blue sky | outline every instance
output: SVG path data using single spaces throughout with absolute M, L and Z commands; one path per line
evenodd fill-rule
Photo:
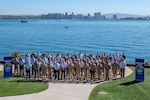
M 86 14 L 88 13 L 92 14 L 95 12 L 101 12 L 102 14 L 111 13 L 124 13 L 142 15 L 150 15 L 150 0 L 0 0 L 0 15 L 7 14 L 5 15 L 12 14 L 35 14 L 33 15 L 40 14 L 54 13 L 57 12 L 63 13 L 67 12 L 70 13 L 74 12 L 75 14 L 80 13 Z

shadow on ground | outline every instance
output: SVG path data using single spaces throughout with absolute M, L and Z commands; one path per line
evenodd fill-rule
M 19 80 L 12 80 L 9 82 L 24 82 L 22 83 L 27 82 L 44 82 L 40 80 L 31 80 L 21 79 Z
M 134 80 L 132 81 L 131 81 L 120 84 L 121 85 L 127 86 L 139 83 L 142 81 L 138 81 Z

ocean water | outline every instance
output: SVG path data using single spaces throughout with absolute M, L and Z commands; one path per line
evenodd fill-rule
M 0 23 L 0 59 L 3 59 L 4 56 L 8 56 L 14 51 L 18 51 L 23 55 L 24 55 L 28 52 L 30 53 L 35 52 L 35 53 L 39 51 L 48 53 L 55 54 L 58 52 L 67 54 L 67 52 L 74 53 L 74 52 L 79 53 L 80 51 L 84 53 L 86 52 L 88 53 L 92 52 L 93 54 L 100 53 L 100 54 L 104 53 L 108 53 L 112 55 L 113 55 L 117 52 L 121 54 L 125 53 L 128 62 L 132 62 L 135 61 L 135 58 L 143 58 L 146 60 L 150 60 L 150 21 L 140 20 L 30 20 L 29 19 L 27 23 L 21 23 L 20 20 L 1 20 Z

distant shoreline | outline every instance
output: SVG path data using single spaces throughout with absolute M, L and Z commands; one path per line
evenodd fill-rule
M 112 21 L 117 20 L 125 20 L 132 21 L 137 20 L 150 21 L 150 19 L 146 19 L 138 18 L 120 18 L 122 19 L 26 19 L 29 20 L 97 20 L 98 21 L 107 20 L 111 21 L 112 20 Z M 0 21 L 9 20 L 23 20 L 21 19 L 0 19 Z
M 67 20 L 86 19 L 90 20 L 88 19 L 104 20 L 111 20 L 109 19 L 118 20 L 137 20 L 135 19 L 140 20 L 150 20 L 150 17 L 145 15 L 128 14 L 122 13 L 111 13 L 103 14 L 100 12 L 92 12 L 95 14 L 89 14 L 91 13 L 86 14 L 80 13 L 81 14 L 76 13 L 78 14 L 72 12 L 72 13 L 65 12 L 65 13 L 56 12 L 56 13 L 41 14 L 37 15 L 27 15 L 29 14 L 23 15 L 0 15 L 0 19 L 59 19 L 64 20 L 62 19 Z

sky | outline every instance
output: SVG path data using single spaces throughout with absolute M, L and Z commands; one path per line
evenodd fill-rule
M 70 13 L 74 12 L 74 14 L 78 14 L 76 13 L 82 14 L 86 14 L 90 13 L 91 15 L 95 12 L 101 12 L 101 14 L 114 13 L 124 13 L 128 14 L 145 15 L 150 15 L 150 0 L 0 0 L 0 15 L 15 15 L 26 14 L 37 15 L 51 13 L 63 13 L 67 12 Z

